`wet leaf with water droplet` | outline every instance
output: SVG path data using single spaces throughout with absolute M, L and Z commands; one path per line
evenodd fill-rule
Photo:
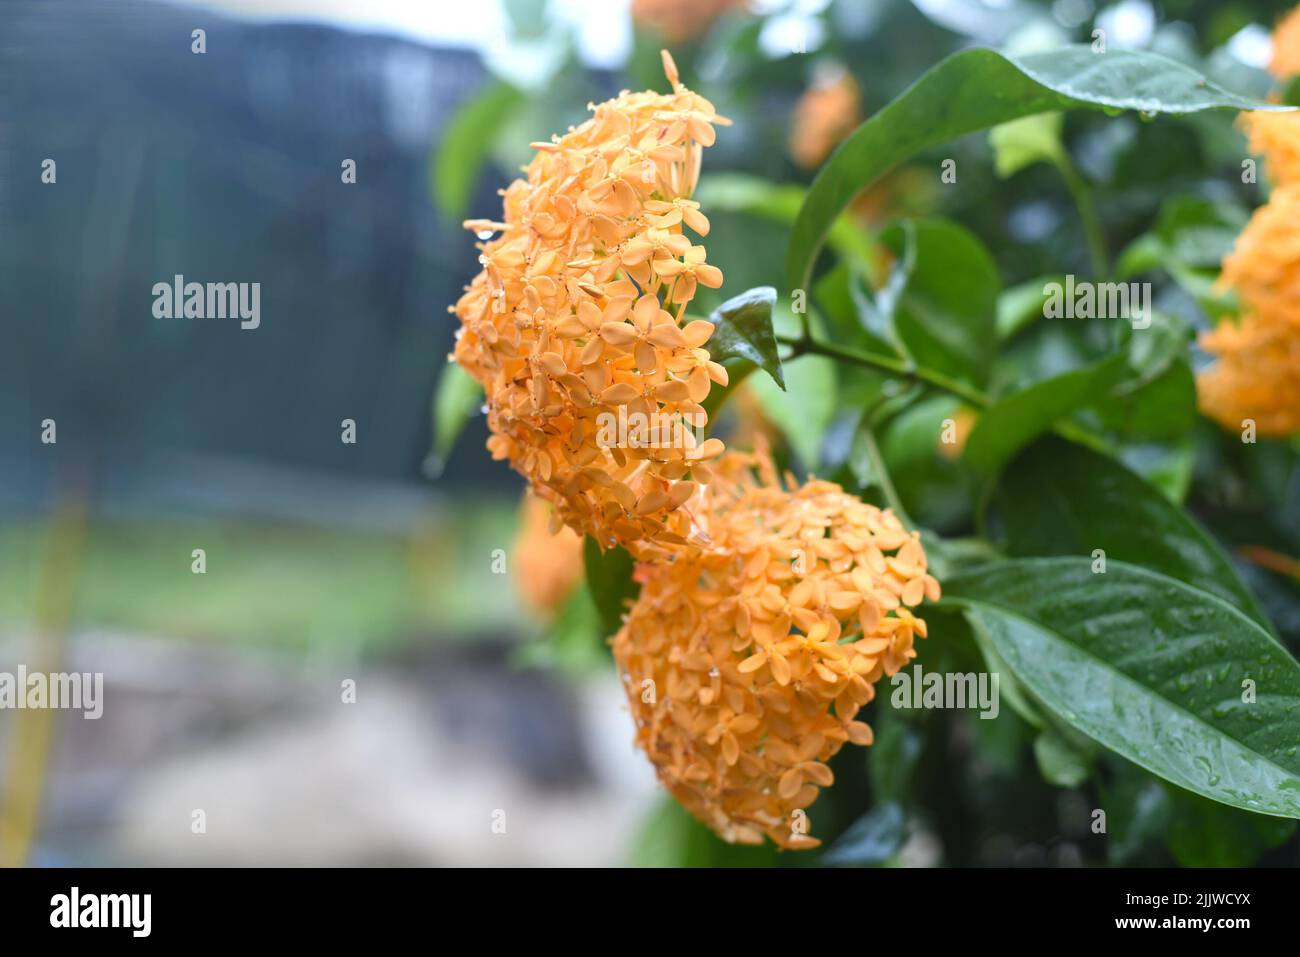
M 1291 716 L 1300 698 L 1300 666 L 1271 634 L 1221 598 L 1147 570 L 1113 560 L 1104 575 L 1095 575 L 1087 558 L 1006 559 L 944 581 L 944 602 L 960 606 L 993 644 L 1014 674 L 1048 708 L 1078 730 L 1162 778 L 1220 803 L 1279 817 L 1300 818 L 1300 726 Z M 1150 637 L 1158 627 L 1167 633 L 1167 648 L 1157 649 Z M 1242 692 L 1247 678 L 1255 682 L 1253 698 Z

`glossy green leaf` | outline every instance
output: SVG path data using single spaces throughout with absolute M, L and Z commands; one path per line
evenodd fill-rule
M 768 373 L 781 388 L 786 388 L 773 327 L 772 311 L 777 296 L 774 287 L 756 287 L 728 300 L 710 314 L 709 321 L 717 326 L 707 346 L 714 360 L 726 364 L 738 359 L 751 362 Z
M 1265 628 L 1271 627 L 1253 595 L 1238 576 L 1229 560 L 1206 531 L 1154 487 L 1110 457 L 1054 436 L 1045 436 L 1021 453 L 1003 473 L 992 502 L 1001 520 L 1007 552 L 1013 556 L 1076 556 L 1090 559 L 1095 549 L 1103 550 L 1107 561 L 1123 561 L 1165 574 L 1218 597 L 1243 610 Z
M 715 414 L 757 368 L 754 363 L 743 359 L 732 359 L 723 363 L 728 373 L 728 383 L 725 387 L 714 384 L 702 405 L 708 418 L 708 424 L 711 429 L 715 419 Z
M 458 364 L 449 362 L 444 368 L 435 391 L 432 410 L 433 442 L 432 454 L 434 471 L 441 471 L 458 437 L 471 416 L 484 400 L 482 386 Z
M 872 295 L 863 271 L 840 261 L 819 278 L 814 290 L 813 299 L 826 326 L 827 337 L 839 345 L 856 347 L 877 354 L 888 354 L 901 351 L 887 339 L 890 332 L 877 308 L 878 293 Z
M 1035 739 L 1033 750 L 1040 772 L 1047 782 L 1058 787 L 1071 788 L 1077 787 L 1087 780 L 1090 771 L 1086 755 L 1083 754 L 1052 729 L 1047 729 L 1039 733 Z
M 945 420 L 956 416 L 961 406 L 959 401 L 943 394 L 930 393 L 902 410 L 876 432 L 879 446 L 898 494 L 907 512 L 923 525 L 941 528 L 969 520 L 971 510 L 969 470 L 963 468 L 960 461 L 942 454 Z
M 1009 339 L 1043 316 L 1044 306 L 1050 297 L 1048 287 L 1052 284 L 1064 285 L 1065 279 L 1063 275 L 1043 276 L 1006 289 L 998 296 L 996 325 L 999 340 Z
M 787 278 L 791 288 L 808 288 L 813 264 L 831 226 L 856 195 L 889 169 L 927 147 L 1036 113 L 1076 108 L 1180 114 L 1209 109 L 1265 109 L 1273 107 L 1228 92 L 1182 64 L 1148 52 L 1119 50 L 1095 54 L 1089 46 L 1078 45 L 1025 56 L 1010 56 L 987 49 L 964 50 L 937 64 L 903 93 L 860 126 L 829 159 L 811 185 L 794 226 L 787 261 Z
M 1017 676 L 1046 707 L 1072 727 L 1168 781 L 1221 803 L 1279 817 L 1300 817 L 1300 665 L 1259 624 L 1218 598 L 1160 574 L 1119 562 L 1108 562 L 1105 574 L 1094 574 L 1087 558 L 1007 559 L 944 581 L 945 601 L 965 607 Z M 1246 702 L 1244 689 L 1253 689 L 1255 700 Z
M 1045 717 L 1039 704 L 1033 700 L 1032 695 L 1019 681 L 1011 669 L 1002 658 L 996 647 L 977 621 L 971 619 L 969 623 L 974 641 L 980 652 L 987 672 L 999 674 L 999 694 L 1026 723 L 1041 732 L 1049 727 L 1049 720 Z
M 584 583 L 575 588 L 559 608 L 552 620 L 545 623 L 545 630 L 541 640 L 527 641 L 520 646 L 513 660 L 522 666 L 554 668 L 579 677 L 607 673 L 610 663 L 610 649 L 606 641 L 607 635 L 588 587 Z
M 982 473 L 993 475 L 1022 447 L 1051 428 L 1055 422 L 1095 400 L 1118 382 L 1128 368 L 1124 355 L 1117 354 L 1103 360 L 1032 384 L 999 400 L 981 414 L 970 434 L 963 453 L 965 460 Z
M 982 242 L 972 233 L 954 222 L 935 219 L 899 222 L 882 232 L 881 241 L 896 254 L 896 264 L 906 264 L 906 271 L 896 270 L 876 300 L 883 301 L 888 290 L 888 309 L 882 309 L 889 317 L 894 338 L 917 364 L 981 386 L 987 381 L 996 346 L 997 297 L 1002 285 L 996 264 Z
M 765 417 L 776 426 L 806 468 L 813 470 L 819 465 L 824 438 L 836 415 L 838 367 L 834 360 L 815 355 L 806 355 L 791 363 L 785 371 L 785 379 L 789 387 L 785 392 L 768 376 L 755 377 L 747 385 L 758 402 Z
M 1295 106 L 1300 106 L 1300 76 L 1296 76 L 1287 81 L 1283 89 L 1281 96 L 1281 102 Z
M 924 747 L 923 737 L 915 722 L 908 720 L 899 712 L 892 709 L 882 709 L 872 721 L 875 738 L 867 757 L 872 777 L 873 792 L 881 801 L 903 801 L 909 792 L 912 777 Z
M 998 177 L 1007 178 L 1023 169 L 1040 162 L 1057 163 L 1065 156 L 1061 140 L 1063 114 L 1056 112 L 1031 115 L 994 127 L 989 134 L 989 141 L 994 153 L 994 167 Z
M 1109 780 L 1099 783 L 1101 804 L 1106 814 L 1106 852 L 1108 864 L 1116 865 L 1128 864 L 1158 843 L 1168 827 L 1172 787 L 1126 760 L 1108 755 Z M 1230 810 L 1213 802 L 1213 806 Z M 1275 817 L 1261 820 L 1278 821 Z
M 1094 406 L 1104 427 L 1121 438 L 1164 441 L 1177 439 L 1185 435 L 1194 427 L 1196 419 L 1196 403 L 1195 380 L 1190 363 L 1185 355 L 1177 355 L 1159 372 L 1141 374 L 1131 381 L 1121 383 Z
M 664 794 L 646 817 L 630 854 L 630 865 L 637 867 L 748 867 L 807 866 L 808 858 L 800 859 L 782 853 L 771 841 L 760 845 L 727 844 L 720 839 L 669 795 Z
M 613 636 L 621 627 L 624 614 L 639 592 L 639 585 L 633 580 L 634 562 L 628 551 L 616 546 L 602 551 L 594 539 L 589 536 L 584 539 L 583 554 L 587 584 L 599 615 L 606 636 Z
M 1117 263 L 1117 277 L 1122 280 L 1144 273 L 1159 270 L 1165 271 L 1211 315 L 1234 311 L 1236 307 L 1232 293 L 1216 287 L 1221 261 L 1234 245 L 1249 216 L 1245 208 L 1229 201 L 1214 201 L 1193 195 L 1176 195 L 1164 200 L 1157 223 L 1153 229 L 1134 240 L 1122 251 Z
M 1256 863 L 1262 853 L 1285 842 L 1295 832 L 1296 822 L 1249 813 L 1213 802 L 1179 789 L 1171 788 L 1169 798 L 1171 806 L 1169 823 L 1165 835 L 1165 843 L 1180 865 L 1187 867 L 1248 867 Z
M 437 207 L 448 220 L 458 221 L 465 216 L 478 173 L 489 154 L 494 136 L 506 116 L 523 100 L 523 93 L 506 83 L 497 80 L 458 109 L 443 132 L 432 165 L 432 191 Z
M 788 226 L 795 222 L 806 195 L 806 187 L 793 183 L 775 183 L 765 178 L 737 172 L 716 172 L 703 175 L 692 196 L 710 216 L 720 212 L 738 212 Z M 827 239 L 830 246 L 843 258 L 860 262 L 867 262 L 871 256 L 871 238 L 865 229 L 845 219 L 834 224 Z M 656 51 L 656 69 L 660 62 Z

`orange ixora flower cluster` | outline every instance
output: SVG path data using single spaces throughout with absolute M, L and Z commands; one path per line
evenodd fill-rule
M 913 637 L 926 635 L 926 624 L 909 609 L 941 594 L 916 533 L 909 533 L 892 512 L 867 504 L 830 482 L 811 480 L 801 486 L 779 481 L 768 456 L 729 452 L 718 465 L 713 483 L 701 497 L 712 546 L 639 570 L 643 589 L 612 645 L 637 725 L 636 736 L 668 791 L 727 842 L 761 843 L 764 834 L 786 849 L 815 847 L 804 811 L 833 780 L 827 761 L 847 742 L 870 745 L 873 733 L 856 715 L 874 696 L 873 681 L 894 673 L 915 655 Z
M 665 786 L 691 811 L 728 841 L 761 842 L 765 834 L 786 848 L 813 847 L 804 811 L 833 779 L 826 762 L 847 742 L 871 744 L 871 730 L 856 717 L 882 673 L 892 675 L 914 655 L 913 642 L 927 627 L 910 609 L 940 595 L 919 540 L 894 517 L 824 481 L 779 481 L 766 450 L 747 456 L 672 423 L 705 424 L 703 401 L 728 375 L 706 348 L 714 326 L 685 314 L 700 285 L 719 287 L 723 277 L 686 233 L 706 236 L 710 224 L 690 196 L 719 118 L 709 102 L 686 89 L 664 53 L 672 94 L 626 93 L 593 108 L 593 118 L 537 149 L 524 178 L 506 188 L 503 222 L 466 222 L 480 236 L 482 270 L 453 309 L 461 321 L 454 357 L 485 389 L 491 451 L 527 477 L 532 493 L 518 555 L 536 606 L 552 605 L 581 561 L 579 536 L 565 540 L 563 561 L 552 561 L 555 541 L 536 547 L 541 523 L 592 535 L 602 548 L 620 544 L 637 558 L 642 591 L 612 643 L 637 725 L 637 737 Z M 677 436 L 680 442 L 607 442 L 608 426 L 635 416 L 650 426 L 644 434 Z
M 604 547 L 620 543 L 642 560 L 662 559 L 696 535 L 687 505 L 723 447 L 718 439 L 696 442 L 693 430 L 705 423 L 702 404 L 714 383 L 727 384 L 727 374 L 705 347 L 715 327 L 705 320 L 688 321 L 685 313 L 699 286 L 719 287 L 724 277 L 687 233 L 706 236 L 710 223 L 690 197 L 698 179 L 703 149 L 715 141 L 714 125 L 727 123 L 708 101 L 683 86 L 666 50 L 663 61 L 673 93 L 627 92 L 594 107 L 592 117 L 563 136 L 533 144 L 537 152 L 521 178 L 504 190 L 504 221 L 471 220 L 464 225 L 479 235 L 482 269 L 453 309 L 461 320 L 454 357 L 484 388 L 492 454 L 511 463 L 574 531 L 591 534 Z M 603 428 L 622 416 L 682 439 L 631 447 L 601 440 Z
M 1266 320 L 1257 314 L 1246 314 L 1239 323 L 1224 322 L 1201 340 L 1205 348 L 1219 356 L 1219 363 L 1197 379 L 1198 394 L 1201 408 L 1227 428 L 1240 429 L 1247 420 L 1255 421 L 1257 433 L 1264 436 L 1284 437 L 1300 431 L 1300 330 L 1288 330 Z
M 584 570 L 582 537 L 560 523 L 552 507 L 545 501 L 530 493 L 525 493 L 520 508 L 520 528 L 513 547 L 514 560 L 519 573 L 515 576 L 521 596 L 527 605 L 541 614 L 552 615 L 561 607 L 581 581 Z
M 1202 347 L 1220 360 L 1197 377 L 1198 399 L 1201 410 L 1230 430 L 1243 429 L 1252 421 L 1258 434 L 1281 437 L 1300 432 L 1300 229 L 1300 118 L 1299 114 L 1258 112 L 1243 118 L 1253 147 L 1261 150 L 1276 185 L 1267 204 L 1257 209 L 1224 262 L 1220 283 L 1236 290 L 1244 307 L 1241 319 L 1225 319 L 1201 338 Z
M 1253 111 L 1241 114 L 1241 125 L 1248 138 L 1248 147 L 1251 153 L 1266 157 L 1266 170 L 1271 181 L 1277 184 L 1292 184 L 1300 182 L 1300 112 Z

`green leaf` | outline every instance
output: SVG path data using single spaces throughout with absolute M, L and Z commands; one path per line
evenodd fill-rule
M 1300 817 L 1300 665 L 1259 624 L 1216 597 L 1159 574 L 1119 562 L 1109 562 L 1105 574 L 1093 574 L 1086 558 L 1010 559 L 945 580 L 945 601 L 965 607 L 1018 677 L 1046 707 L 1072 727 L 1168 781 L 1221 803 L 1279 817 Z M 1254 682 L 1256 700 L 1243 702 L 1246 679 Z
M 890 266 L 884 280 L 878 288 L 872 289 L 864 275 L 849 276 L 847 286 L 859 328 L 868 340 L 879 344 L 877 348 L 886 354 L 908 355 L 907 347 L 899 338 L 895 322 L 899 298 L 906 286 L 915 262 L 915 244 L 911 239 L 915 232 L 910 221 L 905 224 L 908 238 L 899 254 Z M 829 279 L 832 272 L 828 272 L 823 279 Z
M 890 332 L 883 322 L 876 305 L 880 294 L 871 295 L 862 271 L 844 262 L 839 262 L 820 277 L 814 289 L 814 301 L 825 324 L 828 337 L 839 345 L 854 346 L 873 353 L 888 354 L 899 350 L 886 339 Z
M 589 536 L 584 541 L 584 561 L 587 584 L 600 617 L 601 624 L 606 636 L 612 636 L 622 628 L 622 620 L 631 602 L 635 600 L 639 592 L 639 585 L 633 580 L 634 562 L 627 550 L 617 546 L 602 551 L 597 542 Z
M 432 455 L 433 461 L 432 466 L 435 473 L 442 470 L 459 435 L 473 413 L 482 403 L 483 391 L 481 385 L 458 364 L 450 362 L 444 369 L 435 391 L 432 409 L 433 441 Z
M 1082 784 L 1088 777 L 1090 771 L 1086 755 L 1076 749 L 1063 737 L 1050 728 L 1039 733 L 1034 742 L 1034 753 L 1041 774 L 1047 782 L 1057 787 L 1074 788 Z
M 959 461 L 940 454 L 946 419 L 955 417 L 961 407 L 960 401 L 943 394 L 931 393 L 906 407 L 877 431 L 879 446 L 898 494 L 907 512 L 923 525 L 941 528 L 968 521 L 972 506 L 970 499 L 973 490 L 968 472 Z
M 922 753 L 924 744 L 922 735 L 913 722 L 902 717 L 900 712 L 890 709 L 882 709 L 873 720 L 875 739 L 868 756 L 874 795 L 887 802 L 903 800 L 909 790 L 913 773 Z
M 544 632 L 540 639 L 525 642 L 518 647 L 510 660 L 521 667 L 556 669 L 579 678 L 606 673 L 610 663 L 610 652 L 600 617 L 588 588 L 584 583 L 574 589 L 557 611 L 553 620 L 546 623 Z
M 1051 295 L 1047 290 L 1051 284 L 1064 285 L 1065 275 L 1044 276 L 1006 289 L 998 296 L 996 326 L 999 340 L 1007 340 L 1043 316 L 1045 305 Z
M 779 429 L 790 447 L 809 470 L 815 469 L 819 462 L 824 438 L 834 419 L 837 408 L 837 364 L 832 360 L 818 355 L 804 355 L 784 372 L 789 388 L 785 392 L 769 376 L 758 377 L 746 384 L 758 401 L 765 417 Z
M 901 805 L 891 802 L 876 807 L 853 823 L 845 832 L 820 858 L 820 863 L 827 866 L 877 867 L 886 864 L 901 848 L 907 836 L 906 817 Z
M 1145 233 L 1134 240 L 1121 252 L 1116 265 L 1116 277 L 1121 281 L 1136 275 L 1159 268 L 1167 255 L 1167 251 L 1161 239 L 1153 233 Z
M 774 183 L 767 178 L 741 173 L 727 172 L 705 174 L 692 195 L 709 215 L 721 212 L 739 212 L 788 226 L 794 223 L 805 200 L 806 187 L 791 183 Z M 871 258 L 871 241 L 866 231 L 852 222 L 845 220 L 834 223 L 826 240 L 844 259 L 866 263 Z M 655 63 L 658 71 L 660 61 L 656 50 Z
M 1174 440 L 1186 435 L 1194 427 L 1196 420 L 1195 379 L 1186 355 L 1180 354 L 1172 357 L 1163 368 L 1142 373 L 1131 381 L 1122 383 L 1095 406 L 1104 427 L 1125 439 Z M 1149 335 L 1134 336 L 1134 341 L 1148 341 Z
M 1161 444 L 1130 444 L 1119 448 L 1118 457 L 1121 462 L 1157 489 L 1172 503 L 1180 504 L 1186 499 L 1195 465 L 1196 450 L 1192 438 L 1189 434 L 1176 442 Z
M 1106 848 L 1108 864 L 1116 865 L 1127 864 L 1160 839 L 1166 831 L 1170 814 L 1170 791 L 1176 790 L 1126 760 L 1113 758 L 1109 761 L 1113 782 L 1100 785 L 1102 805 L 1106 812 L 1107 838 Z M 1213 807 L 1223 807 L 1210 802 Z
M 1262 853 L 1285 842 L 1295 831 L 1296 823 L 1229 808 L 1179 789 L 1170 788 L 1172 811 L 1165 837 L 1166 845 L 1182 867 L 1247 867 L 1253 865 Z
M 457 222 L 465 216 L 478 173 L 490 152 L 494 135 L 504 120 L 524 98 L 523 92 L 506 83 L 497 80 L 461 106 L 453 116 L 444 131 L 432 164 L 432 193 L 438 208 L 447 219 Z
M 743 360 L 751 362 L 768 373 L 784 391 L 785 383 L 773 327 L 772 312 L 776 299 L 776 290 L 772 287 L 756 287 L 726 301 L 710 314 L 709 320 L 717 327 L 707 345 L 713 360 L 725 364 L 733 360 Z
M 1053 436 L 1044 437 L 1020 454 L 1005 471 L 992 500 L 1001 520 L 1009 556 L 1074 556 L 1091 558 L 1094 550 L 1101 549 L 1107 559 L 1130 563 L 1164 574 L 1216 596 L 1246 612 L 1267 630 L 1272 628 L 1256 600 L 1213 539 L 1194 520 L 1151 485 L 1112 458 Z
M 1032 727 L 1041 731 L 1048 727 L 1048 722 L 1039 706 L 1002 658 L 991 640 L 978 623 L 972 619 L 969 622 L 975 643 L 979 650 L 989 673 L 999 675 L 999 696 L 1005 698 L 1011 706 L 1013 711 Z
M 715 420 L 715 414 L 730 397 L 747 379 L 757 367 L 754 363 L 743 359 L 732 359 L 721 364 L 726 368 L 728 375 L 728 383 L 725 387 L 713 384 L 709 394 L 702 404 L 708 418 L 708 423 L 711 428 Z
M 670 796 L 665 794 L 661 797 L 647 817 L 631 850 L 629 863 L 635 867 L 759 867 L 800 866 L 798 859 L 792 860 L 790 855 L 781 856 L 780 849 L 770 842 L 759 845 L 726 844 Z
M 1153 53 L 1123 50 L 1095 54 L 1088 45 L 1079 45 L 1014 58 L 988 49 L 966 49 L 940 62 L 846 139 L 823 167 L 809 189 L 793 229 L 787 260 L 787 278 L 791 288 L 809 288 L 813 264 L 830 228 L 856 195 L 890 168 L 922 150 L 967 134 L 1034 114 L 1074 108 L 1180 114 L 1209 109 L 1278 109 L 1225 91 L 1186 66 Z
M 994 169 L 999 178 L 1008 178 L 1023 169 L 1040 162 L 1059 163 L 1065 155 L 1061 140 L 1063 113 L 1053 112 L 1028 116 L 994 127 L 989 134 L 989 141 L 994 153 Z
M 977 470 L 990 475 L 997 472 L 1019 449 L 1050 428 L 1058 420 L 1094 401 L 1122 377 L 1128 366 L 1124 355 L 1116 354 L 1100 361 L 1032 384 L 999 400 L 981 414 L 969 436 L 962 456 Z
M 1300 75 L 1292 78 L 1285 84 L 1281 99 L 1283 103 L 1295 106 L 1300 106 Z
M 888 314 L 892 314 L 892 327 L 905 352 L 921 366 L 983 386 L 995 354 L 997 299 L 1001 282 L 995 262 L 980 240 L 966 228 L 945 220 L 933 219 L 897 223 L 883 232 L 880 240 L 898 256 L 896 263 L 905 264 L 906 271 L 891 280 Z
M 1117 277 L 1123 279 L 1162 268 L 1211 315 L 1236 311 L 1233 294 L 1215 288 L 1222 259 L 1233 247 L 1250 214 L 1242 207 L 1228 201 L 1214 201 L 1193 195 L 1175 195 L 1165 200 L 1154 228 L 1131 242 L 1122 253 L 1117 264 Z

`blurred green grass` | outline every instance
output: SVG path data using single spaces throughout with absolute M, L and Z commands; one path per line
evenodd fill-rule
M 499 548 L 509 553 L 516 527 L 514 501 L 459 501 L 455 509 L 430 513 L 404 534 L 378 533 L 278 522 L 197 518 L 91 519 L 78 568 L 72 621 L 77 628 L 95 627 L 230 643 L 252 642 L 289 649 L 331 645 L 374 647 L 417 640 L 460 641 L 490 634 L 519 633 L 532 628 L 518 602 L 510 575 L 493 573 L 493 551 Z M 8 632 L 30 627 L 46 528 L 44 520 L 5 520 L 0 541 L 0 622 Z M 193 574 L 191 553 L 196 547 L 206 550 L 206 574 Z

